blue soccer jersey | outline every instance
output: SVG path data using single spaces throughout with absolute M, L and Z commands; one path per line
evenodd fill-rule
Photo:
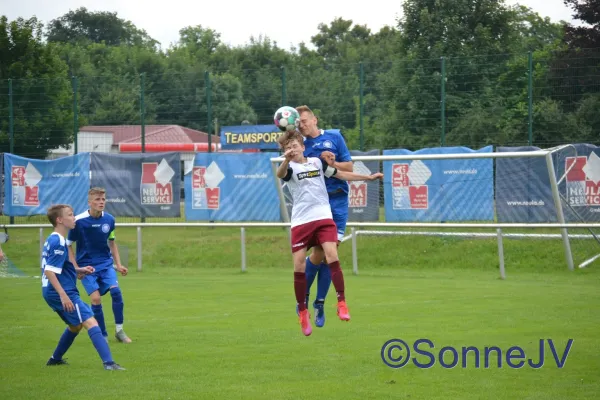
M 41 267 L 42 283 L 43 297 L 50 297 L 58 296 L 58 294 L 45 275 L 45 271 L 50 271 L 55 273 L 60 284 L 68 296 L 79 294 L 76 283 L 77 275 L 74 266 L 68 259 L 68 252 L 65 238 L 57 232 L 53 232 L 47 239 L 43 247 Z
M 319 158 L 323 151 L 329 151 L 333 153 L 337 162 L 347 162 L 352 160 L 351 156 L 340 130 L 334 129 L 327 130 L 321 130 L 320 135 L 314 138 L 309 137 L 305 137 L 304 144 L 305 148 L 304 157 L 315 157 Z M 349 192 L 349 187 L 347 182 L 333 177 L 331 178 L 325 178 L 326 187 L 329 194 L 332 194 L 338 191 Z
M 115 218 L 110 214 L 103 211 L 101 216 L 97 218 L 92 217 L 87 211 L 76 216 L 76 227 L 69 232 L 67 244 L 76 243 L 76 256 L 77 264 L 81 267 L 91 265 L 98 271 L 113 267 L 113 259 L 112 254 L 108 245 L 108 240 L 114 240 Z

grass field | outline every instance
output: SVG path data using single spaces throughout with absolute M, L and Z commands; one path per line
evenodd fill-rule
M 143 228 L 143 272 L 135 272 L 135 229 L 118 229 L 118 241 L 129 248 L 130 275 L 120 279 L 125 301 L 125 329 L 135 342 L 125 346 L 110 338 L 114 359 L 128 369 L 120 372 L 105 372 L 86 334 L 82 332 L 66 356 L 71 366 L 46 368 L 45 364 L 65 327 L 42 300 L 39 278 L 0 278 L 0 340 L 4 343 L 0 365 L 0 399 L 53 399 L 97 397 L 131 399 L 567 399 L 597 399 L 600 395 L 600 262 L 582 270 L 567 270 L 560 241 L 505 240 L 507 280 L 498 279 L 497 243 L 493 240 L 422 237 L 359 237 L 359 276 L 352 274 L 350 242 L 339 248 L 352 322 L 344 323 L 335 318 L 333 287 L 327 306 L 327 322 L 324 328 L 313 327 L 312 337 L 303 337 L 295 315 L 291 260 L 286 233 L 282 228 L 247 229 L 247 273 L 240 272 L 240 229 L 170 228 Z M 476 368 L 473 354 L 468 355 L 466 367 L 443 368 L 438 359 L 430 369 L 420 369 L 411 362 L 399 370 L 386 366 L 379 355 L 383 344 L 394 337 L 410 343 L 423 337 L 435 343 L 435 355 L 444 346 L 484 348 L 495 345 L 505 352 L 512 346 L 521 346 L 533 363 L 539 360 L 539 339 L 553 339 L 559 359 L 569 338 L 574 340 L 564 368 L 557 368 L 550 348 L 546 346 L 544 367 L 511 369 L 504 358 L 500 369 L 493 354 L 490 367 Z M 27 276 L 40 275 L 38 230 L 11 229 L 11 240 L 2 247 L 17 267 Z M 103 301 L 109 331 L 115 330 L 108 295 Z M 413 354 L 421 362 L 428 362 L 427 357 Z

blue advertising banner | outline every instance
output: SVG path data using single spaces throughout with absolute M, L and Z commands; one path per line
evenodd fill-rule
M 221 148 L 225 149 L 279 149 L 277 142 L 282 133 L 274 124 L 270 125 L 252 125 L 230 126 L 225 126 L 220 128 Z
M 85 210 L 87 206 L 87 194 L 89 187 L 90 153 L 83 153 L 54 160 L 44 160 L 30 159 L 4 153 L 4 176 L 10 176 L 10 182 L 5 182 L 4 189 L 4 196 L 3 214 L 13 216 L 22 216 L 46 214 L 49 207 L 54 204 L 62 203 L 71 205 L 76 213 Z
M 495 185 L 496 211 L 498 222 L 503 223 L 536 223 L 557 222 L 556 214 L 546 159 L 542 157 L 517 157 L 513 158 L 496 158 L 496 174 Z M 523 146 L 521 147 L 498 147 L 496 152 L 523 152 L 541 150 L 534 146 Z
M 272 172 L 270 158 L 274 155 L 267 153 L 196 153 L 192 170 L 184 177 L 185 193 L 185 210 L 186 220 L 221 221 L 235 222 L 243 221 L 281 222 L 280 205 L 275 178 Z
M 181 166 L 179 153 L 170 152 L 166 153 L 117 154 L 101 153 L 91 153 L 91 186 L 98 186 L 106 189 L 106 211 L 116 216 L 145 217 L 179 217 L 181 213 L 180 208 L 180 196 Z
M 447 221 L 478 221 L 493 220 L 493 160 L 490 158 L 472 159 L 414 160 L 385 161 L 383 164 L 384 174 L 385 221 L 394 222 L 415 221 L 424 222 Z M 404 155 L 474 153 L 492 153 L 492 145 L 478 150 L 473 150 L 465 147 L 431 148 L 422 149 L 414 152 L 404 149 L 384 150 L 383 155 Z

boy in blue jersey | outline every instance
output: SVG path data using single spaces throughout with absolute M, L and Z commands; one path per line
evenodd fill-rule
M 296 108 L 300 115 L 299 131 L 304 137 L 305 157 L 315 157 L 323 159 L 331 166 L 341 171 L 353 172 L 353 164 L 349 150 L 340 131 L 335 129 L 325 130 L 318 129 L 317 118 L 308 106 L 303 105 Z M 309 304 L 310 288 L 317 277 L 317 295 L 313 306 L 315 310 L 315 325 L 322 328 L 325 322 L 324 303 L 331 284 L 331 275 L 325 259 L 325 254 L 321 248 L 315 247 L 310 256 L 306 258 L 306 277 L 307 285 L 306 304 Z M 347 182 L 333 177 L 329 178 L 325 177 L 325 181 L 328 193 L 333 219 L 336 225 L 338 234 L 338 246 L 344 234 L 348 217 L 348 205 L 349 187 Z
M 67 233 L 75 226 L 75 219 L 72 208 L 68 205 L 60 204 L 48 208 L 47 216 L 54 228 L 54 232 L 48 236 L 43 248 L 41 268 L 42 274 L 42 291 L 43 297 L 52 310 L 68 325 L 61 337 L 52 357 L 46 362 L 48 366 L 68 364 L 62 357 L 68 350 L 83 327 L 85 327 L 92 342 L 103 362 L 105 370 L 123 370 L 124 368 L 114 362 L 108 345 L 105 340 L 89 306 L 80 299 L 77 287 L 77 275 L 88 275 L 94 272 L 94 268 L 90 266 L 81 268 L 73 266 L 69 261 L 66 240 Z
M 94 267 L 95 272 L 82 278 L 82 283 L 91 300 L 94 315 L 102 331 L 103 336 L 109 341 L 100 297 L 109 292 L 112 298 L 112 308 L 115 320 L 115 336 L 118 341 L 124 343 L 131 343 L 131 339 L 126 335 L 123 329 L 124 317 L 124 306 L 122 294 L 117 278 L 117 271 L 126 276 L 129 270 L 121 264 L 118 248 L 115 242 L 115 219 L 111 214 L 104 212 L 106 191 L 102 188 L 91 188 L 88 193 L 88 204 L 90 208 L 85 212 L 77 215 L 75 228 L 69 232 L 67 243 L 69 247 L 69 259 L 76 267 L 80 265 L 90 265 Z M 72 248 L 72 243 L 76 243 L 76 258 Z

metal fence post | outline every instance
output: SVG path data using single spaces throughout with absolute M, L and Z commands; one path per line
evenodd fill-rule
M 533 140 L 533 64 L 532 53 L 530 50 L 528 53 L 528 143 L 531 147 Z
M 358 63 L 360 67 L 359 80 L 359 125 L 360 147 L 360 151 L 364 151 L 364 67 L 363 62 Z
M 206 92 L 207 112 L 207 122 L 208 144 L 208 153 L 212 152 L 212 116 L 211 93 L 211 84 L 210 75 L 209 71 L 205 71 L 205 88 Z
M 77 105 L 78 83 L 77 79 L 74 75 L 72 78 L 73 98 L 73 124 L 74 146 L 74 154 L 78 154 L 78 132 L 79 128 L 78 123 L 78 109 Z
M 281 106 L 285 106 L 287 103 L 287 88 L 286 75 L 286 71 L 285 66 L 281 66 L 281 72 L 282 92 L 282 101 Z
M 9 118 L 9 148 L 10 154 L 14 154 L 14 123 L 13 100 L 13 94 L 12 79 L 8 79 L 8 84 Z M 14 224 L 14 216 L 10 216 L 10 224 Z
M 142 271 L 142 231 L 141 226 L 138 226 L 137 229 L 137 271 L 140 272 Z
M 446 126 L 446 117 L 445 113 L 446 109 L 446 66 L 445 57 L 441 57 L 441 99 L 440 103 L 441 123 L 441 144 L 442 148 L 445 144 Z

